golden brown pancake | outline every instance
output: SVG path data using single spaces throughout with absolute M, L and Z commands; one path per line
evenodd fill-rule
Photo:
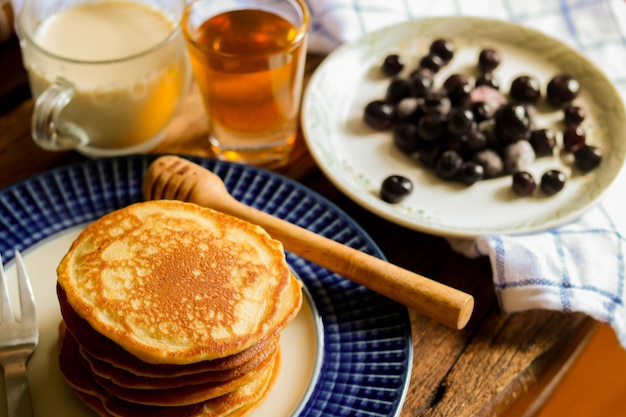
M 225 395 L 196 405 L 183 407 L 162 407 L 134 404 L 109 396 L 104 402 L 106 410 L 116 417 L 243 417 L 249 415 L 269 394 L 276 380 L 280 366 L 280 350 L 274 361 L 274 366 L 266 369 L 265 373 L 257 378 L 247 385 L 235 391 Z
M 280 364 L 280 357 L 279 352 L 273 362 L 273 366 L 266 368 L 265 373 L 259 375 L 248 384 L 234 391 L 219 397 L 193 405 L 166 407 L 144 405 L 128 402 L 112 396 L 95 383 L 87 370 L 76 362 L 79 345 L 69 332 L 66 332 L 65 324 L 61 323 L 59 327 L 59 362 L 61 371 L 75 393 L 84 403 L 102 417 L 230 417 L 242 417 L 246 415 L 265 399 L 275 382 Z
M 105 215 L 83 230 L 57 268 L 58 280 L 73 310 L 98 332 L 144 362 L 159 364 L 187 364 L 227 357 L 252 347 L 268 336 L 282 330 L 299 310 L 302 301 L 301 286 L 289 270 L 281 243 L 271 238 L 262 228 L 219 212 L 190 203 L 160 200 L 134 204 Z
M 79 398 L 101 416 L 242 417 L 249 414 L 268 394 L 276 379 L 280 363 L 279 334 L 297 314 L 302 304 L 301 284 L 289 271 L 282 245 L 259 227 L 224 214 L 189 203 L 162 200 L 134 204 L 104 216 L 90 225 L 77 237 L 57 268 L 57 293 L 64 321 L 60 327 L 59 361 L 62 373 Z
M 154 377 L 138 376 L 124 369 L 115 366 L 107 362 L 95 358 L 81 347 L 79 352 L 92 374 L 109 380 L 116 385 L 126 388 L 137 389 L 161 389 L 182 387 L 192 385 L 204 384 L 211 382 L 224 382 L 236 379 L 242 377 L 258 368 L 278 347 L 278 338 L 274 342 L 267 346 L 267 348 L 256 356 L 238 368 L 220 371 L 206 371 L 193 374 L 169 377 L 164 376 Z
M 118 386 L 110 380 L 91 374 L 95 382 L 105 390 L 115 397 L 131 402 L 139 404 L 163 406 L 175 406 L 188 405 L 204 401 L 215 398 L 236 390 L 253 381 L 263 374 L 267 368 L 273 367 L 275 359 L 278 353 L 278 348 L 269 357 L 264 360 L 258 368 L 239 377 L 228 381 L 220 382 L 210 382 L 174 388 L 154 389 L 132 389 Z
M 98 333 L 83 319 L 76 314 L 68 303 L 64 291 L 57 284 L 57 292 L 62 316 L 68 329 L 77 340 L 82 350 L 86 351 L 95 360 L 105 362 L 121 370 L 139 377 L 163 378 L 186 377 L 208 372 L 221 372 L 226 375 L 234 373 L 238 375 L 244 366 L 249 367 L 249 362 L 264 354 L 266 355 L 273 349 L 271 345 L 277 342 L 278 335 L 270 335 L 255 345 L 239 353 L 223 358 L 184 365 L 154 364 L 145 363 L 132 355 L 102 335 Z

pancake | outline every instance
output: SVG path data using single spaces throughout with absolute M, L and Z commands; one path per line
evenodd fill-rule
M 138 377 L 163 378 L 187 377 L 201 373 L 212 372 L 221 372 L 225 374 L 232 372 L 237 373 L 252 360 L 265 352 L 278 339 L 277 335 L 272 334 L 255 345 L 236 354 L 223 358 L 184 365 L 154 364 L 145 363 L 129 353 L 93 329 L 89 323 L 76 314 L 68 303 L 65 293 L 61 287 L 57 284 L 57 293 L 62 316 L 68 329 L 77 340 L 83 350 L 96 360 L 104 362 Z
M 278 333 L 295 317 L 302 303 L 301 283 L 290 273 L 281 243 L 271 238 L 262 228 L 219 212 L 190 203 L 161 200 L 134 204 L 105 215 L 84 229 L 72 245 L 57 268 L 58 282 L 74 312 L 88 323 L 94 330 L 145 363 L 183 365 L 214 360 L 237 354 Z
M 108 396 L 104 401 L 105 409 L 115 417 L 243 417 L 249 415 L 269 394 L 276 381 L 280 364 L 280 351 L 277 351 L 273 366 L 266 369 L 264 373 L 250 383 L 235 391 L 220 397 L 187 407 L 164 407 L 148 406 L 130 403 L 119 399 Z
M 236 390 L 222 396 L 203 402 L 186 406 L 161 407 L 131 403 L 114 397 L 96 384 L 88 371 L 75 360 L 78 354 L 79 346 L 70 333 L 66 331 L 63 321 L 59 327 L 59 361 L 61 372 L 78 398 L 101 417 L 238 417 L 242 417 L 248 414 L 262 401 L 266 398 L 275 382 L 280 364 L 280 352 L 274 357 L 273 366 L 267 368 L 249 383 Z
M 109 380 L 116 385 L 121 387 L 135 389 L 162 389 L 182 387 L 192 385 L 200 385 L 211 382 L 224 382 L 236 379 L 242 377 L 258 368 L 270 355 L 274 353 L 278 346 L 278 338 L 266 347 L 266 349 L 249 361 L 237 368 L 223 371 L 206 371 L 192 374 L 170 377 L 153 377 L 139 376 L 108 363 L 95 358 L 81 347 L 79 351 L 81 357 L 89 368 L 91 373 L 95 375 Z
M 136 404 L 151 405 L 169 407 L 174 406 L 189 405 L 215 398 L 236 390 L 253 381 L 274 365 L 274 361 L 278 354 L 278 349 L 277 349 L 254 370 L 232 380 L 221 382 L 210 382 L 173 388 L 155 389 L 132 389 L 119 386 L 107 379 L 91 373 L 93 381 L 113 396 Z
M 72 387 L 72 390 L 77 397 L 88 407 L 94 411 L 98 416 L 103 417 L 117 417 L 112 414 L 106 409 L 102 400 L 98 396 L 90 394 L 86 392 L 80 391 Z

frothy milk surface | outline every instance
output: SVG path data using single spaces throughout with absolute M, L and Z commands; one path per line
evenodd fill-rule
M 120 1 L 108 1 L 97 3 L 76 5 L 55 14 L 44 21 L 37 29 L 34 36 L 35 42 L 48 51 L 58 56 L 70 59 L 86 61 L 100 61 L 124 58 L 143 52 L 164 41 L 175 25 L 160 12 L 142 4 Z

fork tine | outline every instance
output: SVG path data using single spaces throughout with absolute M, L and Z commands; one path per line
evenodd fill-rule
M 14 318 L 12 314 L 12 310 L 10 300 L 6 275 L 0 258 L 0 317 L 0 323 L 5 322 L 13 322 Z
M 29 321 L 31 323 L 36 323 L 37 319 L 34 296 L 31 283 L 22 257 L 20 252 L 16 249 L 15 254 L 15 258 L 17 270 L 18 281 L 21 310 L 21 322 Z

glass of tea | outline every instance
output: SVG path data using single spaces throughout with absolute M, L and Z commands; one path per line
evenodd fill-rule
M 298 125 L 309 22 L 309 11 L 304 0 L 192 0 L 183 13 L 182 26 L 195 78 L 203 98 L 210 124 L 209 144 L 212 151 L 219 159 L 234 161 L 270 168 L 278 167 L 286 163 L 295 140 Z

